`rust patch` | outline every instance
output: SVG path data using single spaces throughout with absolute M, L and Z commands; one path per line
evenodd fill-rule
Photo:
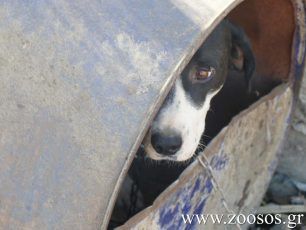
M 295 26 L 294 11 L 291 1 L 287 0 L 249 0 L 242 3 L 230 13 L 229 18 L 238 25 L 242 26 L 248 35 L 251 41 L 256 58 L 256 67 L 259 81 L 264 82 L 268 82 L 278 80 L 285 81 L 288 79 L 291 62 L 292 43 Z

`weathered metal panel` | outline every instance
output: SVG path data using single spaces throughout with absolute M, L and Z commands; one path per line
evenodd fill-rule
M 95 229 L 106 226 L 114 198 L 120 184 L 119 176 L 125 173 L 132 155 L 136 150 L 156 107 L 165 95 L 175 77 L 216 23 L 233 7 L 242 0 L 216 0 L 212 1 L 186 0 L 140 0 L 126 1 L 122 0 L 110 1 L 84 0 L 69 1 L 1 0 L 0 5 L 0 196 L 0 229 Z
M 305 9 L 306 2 L 301 0 L 294 1 L 297 14 L 297 29 L 296 29 L 294 49 L 295 67 L 291 77 L 295 79 L 296 105 L 292 117 L 292 121 L 288 129 L 288 137 L 284 145 L 284 148 L 281 154 L 280 161 L 277 171 L 287 175 L 294 180 L 301 183 L 306 184 L 306 176 L 305 172 L 306 158 L 306 141 L 305 143 L 306 135 L 306 65 L 305 67 L 306 60 L 306 14 Z
M 214 224 L 210 220 L 206 224 L 198 225 L 195 217 L 192 224 L 185 224 L 181 215 L 186 214 L 221 214 L 225 215 L 233 213 L 237 214 L 242 213 L 246 215 L 251 213 L 255 214 L 258 206 L 276 166 L 276 154 L 283 139 L 292 105 L 292 93 L 288 85 L 282 85 L 268 95 L 234 118 L 209 145 L 193 164 L 186 169 L 176 182 L 157 198 L 153 205 L 129 220 L 121 229 L 194 229 L 226 229 L 224 224 Z M 228 225 L 229 229 L 233 228 L 238 226 Z

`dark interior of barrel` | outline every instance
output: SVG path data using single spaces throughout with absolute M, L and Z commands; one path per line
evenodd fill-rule
M 245 89 L 243 78 L 236 72 L 230 72 L 226 82 L 222 90 L 212 101 L 211 110 L 207 117 L 207 124 L 213 124 L 206 127 L 206 135 L 213 138 L 222 128 L 227 125 L 233 116 L 234 116 L 264 95 L 268 93 L 278 84 L 288 81 L 291 61 L 291 54 L 294 29 L 294 20 L 293 7 L 291 1 L 287 0 L 249 0 L 242 3 L 227 16 L 233 23 L 243 28 L 251 42 L 254 55 L 256 59 L 256 70 L 251 81 L 251 91 L 249 94 Z
M 295 26 L 294 13 L 294 8 L 290 0 L 247 0 L 242 3 L 231 12 L 227 17 L 230 21 L 243 28 L 250 40 L 256 60 L 256 70 L 251 81 L 251 92 L 247 91 L 242 73 L 235 71 L 230 72 L 223 88 L 217 96 L 212 100 L 211 107 L 206 119 L 206 129 L 202 139 L 203 144 L 207 145 L 211 139 L 219 133 L 221 129 L 227 125 L 235 115 L 247 108 L 261 97 L 267 94 L 277 85 L 283 82 L 290 81 L 289 76 L 291 61 L 292 44 Z M 109 228 L 123 224 L 129 218 L 144 208 L 152 204 L 156 197 L 174 181 L 175 181 L 183 170 L 187 167 L 190 162 L 180 163 L 158 162 L 158 163 L 145 159 L 141 157 L 137 157 L 133 162 L 129 173 L 138 179 L 132 182 L 132 189 L 128 190 L 126 195 L 130 201 L 123 210 L 115 210 L 117 214 Z M 143 195 L 142 202 L 142 207 L 138 207 L 137 194 L 138 191 L 142 191 Z

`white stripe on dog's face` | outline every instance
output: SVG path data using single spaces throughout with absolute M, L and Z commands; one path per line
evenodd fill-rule
M 231 39 L 229 31 L 224 23 L 220 23 L 210 35 L 195 54 L 186 66 L 177 80 L 157 115 L 144 141 L 145 150 L 149 157 L 158 160 L 167 159 L 175 161 L 183 161 L 188 159 L 193 156 L 200 141 L 205 128 L 205 121 L 206 115 L 210 107 L 210 101 L 221 88 L 225 81 L 227 74 L 229 63 L 231 45 Z
M 176 82 L 171 97 L 168 102 L 166 101 L 159 112 L 152 125 L 151 128 L 144 141 L 145 149 L 150 158 L 158 160 L 166 159 L 178 161 L 184 161 L 192 157 L 200 141 L 203 132 L 205 128 L 205 118 L 210 106 L 210 102 L 213 97 L 220 89 L 216 90 L 207 94 L 204 102 L 201 107 L 196 106 L 192 101 L 191 97 L 187 95 L 183 87 L 181 77 Z M 173 130 L 181 136 L 182 140 L 182 147 L 173 155 L 169 156 L 165 156 L 156 152 L 151 143 L 151 133 L 157 130 L 161 132 L 169 130 Z

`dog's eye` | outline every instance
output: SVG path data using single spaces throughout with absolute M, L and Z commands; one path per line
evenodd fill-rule
M 215 69 L 212 67 L 201 67 L 199 68 L 198 68 L 195 74 L 195 80 L 200 82 L 204 82 L 202 83 L 209 81 L 215 74 Z

